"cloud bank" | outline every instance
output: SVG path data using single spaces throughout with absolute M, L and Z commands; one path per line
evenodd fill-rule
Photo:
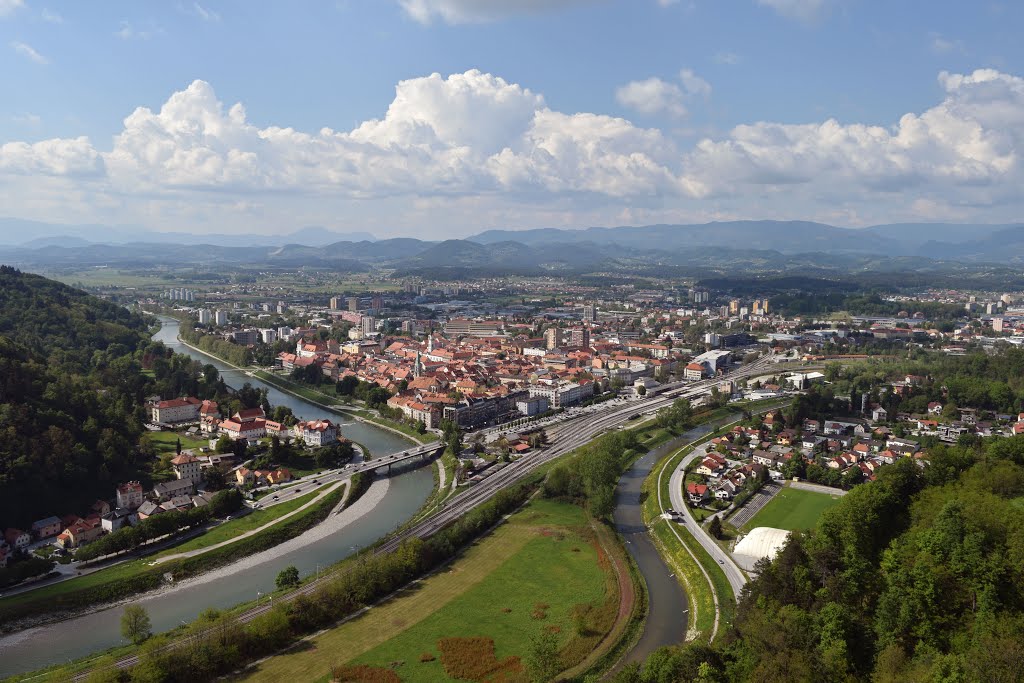
M 934 106 L 885 126 L 827 120 L 799 125 L 759 121 L 683 146 L 671 133 L 600 113 L 552 111 L 541 94 L 493 75 L 473 70 L 445 77 L 437 74 L 401 81 L 385 113 L 350 130 L 299 131 L 286 126 L 257 127 L 248 121 L 244 105 L 222 103 L 209 83 L 199 80 L 172 95 L 156 110 L 141 106 L 127 116 L 110 146 L 101 147 L 84 137 L 0 144 L 0 182 L 16 199 L 12 206 L 37 213 L 73 200 L 75 208 L 132 205 L 136 214 L 152 210 L 161 202 L 191 197 L 211 211 L 232 211 L 272 195 L 285 204 L 314 198 L 366 202 L 491 202 L 536 207 L 535 215 L 548 215 L 566 207 L 613 207 L 614 212 L 632 211 L 638 206 L 688 206 L 691 213 L 712 207 L 754 215 L 771 207 L 764 197 L 788 208 L 790 216 L 827 218 L 832 209 L 842 208 L 853 221 L 876 207 L 912 207 L 976 212 L 1019 203 L 1024 145 L 1024 78 L 984 68 L 968 74 L 939 73 L 942 96 Z M 691 72 L 682 72 L 679 85 L 656 82 L 619 92 L 620 100 L 663 109 L 681 106 L 681 94 L 706 95 L 711 86 Z

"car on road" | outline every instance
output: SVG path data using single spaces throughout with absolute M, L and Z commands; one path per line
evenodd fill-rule
M 719 561 L 718 559 L 719 564 L 723 564 L 724 566 L 724 560 L 719 559 Z
M 294 491 L 296 494 L 301 492 L 301 490 L 300 488 L 296 488 Z
M 273 495 L 272 498 L 274 500 L 278 500 L 279 498 L 279 496 L 277 495 Z
M 319 481 L 316 479 L 315 478 L 312 482 L 312 484 L 319 484 Z

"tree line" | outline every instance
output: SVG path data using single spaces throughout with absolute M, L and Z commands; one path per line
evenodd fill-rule
M 78 549 L 75 554 L 75 560 L 87 561 L 108 555 L 130 551 L 155 539 L 206 524 L 211 519 L 233 513 L 241 507 L 243 501 L 240 492 L 236 489 L 228 489 L 217 493 L 206 506 L 184 510 L 164 512 L 147 518 L 132 526 L 127 526 L 100 537 L 92 542 Z
M 933 448 L 925 468 L 908 458 L 880 471 L 876 480 L 857 487 L 821 516 L 815 530 L 794 534 L 774 561 L 762 561 L 741 599 L 735 622 L 716 646 L 690 645 L 657 651 L 642 669 L 630 666 L 615 678 L 616 683 L 652 683 L 656 681 L 871 681 L 879 683 L 910 681 L 1018 681 L 1024 654 L 1024 562 L 1024 436 L 965 447 L 940 445 Z

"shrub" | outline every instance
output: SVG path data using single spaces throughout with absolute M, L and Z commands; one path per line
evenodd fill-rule
M 449 677 L 457 679 L 475 681 L 504 680 L 510 675 L 524 671 L 519 657 L 509 657 L 500 661 L 495 657 L 493 639 L 486 637 L 469 637 L 467 638 L 443 638 L 438 643 L 438 647 L 441 652 L 441 663 Z

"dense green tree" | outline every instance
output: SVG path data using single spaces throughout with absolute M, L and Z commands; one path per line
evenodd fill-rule
M 145 609 L 138 605 L 131 604 L 125 607 L 121 620 L 121 634 L 127 640 L 137 645 L 149 638 L 152 633 L 152 628 L 150 619 Z
M 300 580 L 298 569 L 294 566 L 289 566 L 278 573 L 275 583 L 278 589 L 290 588 L 298 585 Z

